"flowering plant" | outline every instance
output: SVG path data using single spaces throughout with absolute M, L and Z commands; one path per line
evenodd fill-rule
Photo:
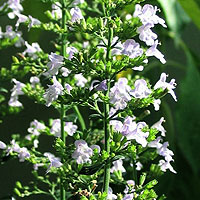
M 58 118 L 49 120 L 49 124 L 37 119 L 32 120 L 24 138 L 14 134 L 10 144 L 0 143 L 1 155 L 2 159 L 9 157 L 18 157 L 20 162 L 29 162 L 33 164 L 33 173 L 35 180 L 32 184 L 25 186 L 18 181 L 14 190 L 13 197 L 24 197 L 36 194 L 43 194 L 57 200 L 74 199 L 107 200 L 159 199 L 153 188 L 157 183 L 155 177 L 168 170 L 176 174 L 171 164 L 173 160 L 173 153 L 168 147 L 168 142 L 164 142 L 166 133 L 163 124 L 165 118 L 161 117 L 152 127 L 145 122 L 145 117 L 151 113 L 147 108 L 153 106 L 158 112 L 163 97 L 168 93 L 177 101 L 174 90 L 176 86 L 175 79 L 167 80 L 167 73 L 162 73 L 155 84 L 151 86 L 150 81 L 139 74 L 148 67 L 149 57 L 155 57 L 164 65 L 166 61 L 163 54 L 158 50 L 159 38 L 153 31 L 154 26 L 159 25 L 166 28 L 165 21 L 157 15 L 158 7 L 147 4 L 141 5 L 142 0 L 96 0 L 91 2 L 82 0 L 40 0 L 46 4 L 51 4 L 51 10 L 45 11 L 49 21 L 45 23 L 31 16 L 23 15 L 23 7 L 20 0 L 9 0 L 0 7 L 0 12 L 6 15 L 11 19 L 17 20 L 14 29 L 10 26 L 6 26 L 6 32 L 0 32 L 1 41 L 1 49 L 13 45 L 17 47 L 25 47 L 24 51 L 13 57 L 13 61 L 10 71 L 5 68 L 1 68 L 1 80 L 12 80 L 13 87 L 11 91 L 8 106 L 3 104 L 7 112 L 20 112 L 23 108 L 23 104 L 20 100 L 20 96 L 24 95 L 33 99 L 36 103 L 51 107 L 59 114 Z M 37 42 L 31 44 L 23 39 L 22 32 L 18 31 L 23 24 L 27 25 L 28 29 L 37 29 L 55 33 L 54 51 L 46 54 Z M 54 147 L 55 153 L 38 151 L 41 134 L 55 139 Z M 133 13 L 120 13 L 127 6 L 131 6 L 135 9 Z M 129 74 L 124 78 L 120 72 L 132 70 L 134 75 Z M 1 102 L 5 100 L 4 96 L 5 88 L 1 88 Z M 83 107 L 91 114 L 84 114 L 79 110 Z M 45 184 L 47 189 L 42 189 L 41 184 Z M 160 200 L 166 198 L 161 195 Z M 117 191 L 112 189 L 119 187 Z

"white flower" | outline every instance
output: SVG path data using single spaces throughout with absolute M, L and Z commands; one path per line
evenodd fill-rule
M 126 172 L 125 168 L 123 167 L 123 163 L 122 159 L 120 159 L 118 160 L 113 162 L 113 166 L 110 170 L 111 173 L 114 173 L 116 171 Z
M 75 53 L 78 53 L 78 50 L 74 47 L 67 47 L 66 51 L 69 56 L 68 59 L 71 60 L 74 56 Z
M 29 45 L 28 42 L 25 41 L 26 50 L 23 52 L 23 55 L 29 54 L 27 55 L 31 57 L 34 59 L 38 58 L 37 53 L 42 51 L 38 43 L 32 43 L 32 45 Z
M 22 106 L 21 102 L 18 101 L 18 97 L 19 95 L 23 95 L 24 93 L 22 90 L 23 87 L 25 87 L 25 84 L 21 83 L 22 82 L 15 80 L 17 79 L 12 79 L 12 83 L 13 81 L 15 85 L 14 86 L 11 91 L 12 91 L 11 96 L 9 102 L 8 101 L 9 106 L 14 107 L 20 107 Z
M 114 193 L 113 195 L 113 191 L 111 187 L 108 188 L 107 200 L 113 200 L 117 199 L 117 197 Z
M 91 163 L 91 159 L 89 158 L 93 155 L 93 151 L 92 148 L 88 147 L 88 144 L 83 140 L 76 140 L 75 143 L 76 149 L 72 155 L 72 158 L 75 159 L 78 164 L 80 164 L 87 163 L 87 162 Z
M 64 60 L 63 56 L 59 55 L 55 54 L 57 53 L 52 53 L 51 51 L 51 53 L 48 57 L 50 61 L 47 63 L 48 71 L 43 74 L 46 76 L 53 76 L 58 74 L 58 71 L 60 67 L 61 67 L 63 63 L 63 58 Z
M 5 143 L 1 141 L 0 142 L 0 149 L 6 149 L 7 147 Z
M 160 131 L 162 136 L 165 136 L 166 131 L 164 127 L 162 125 L 163 122 L 165 122 L 164 117 L 160 117 L 162 118 L 157 122 L 154 124 L 153 124 L 152 128 L 156 128 L 159 132 Z
M 72 23 L 77 22 L 78 22 L 82 19 L 84 18 L 81 11 L 78 7 L 74 7 L 76 8 L 72 8 L 70 11 L 70 13 L 72 17 L 71 19 Z
M 148 23 L 156 24 L 160 24 L 164 27 L 166 28 L 167 26 L 165 25 L 165 21 L 161 18 L 156 15 L 156 12 L 160 10 L 156 8 L 158 7 L 157 6 L 153 7 L 152 5 L 147 4 L 143 6 L 143 8 L 138 4 L 136 4 L 135 9 L 135 11 L 133 15 L 135 17 L 139 17 L 141 21 L 144 25 Z
M 136 66 L 132 68 L 133 70 L 138 71 L 143 71 L 144 67 L 145 66 L 139 65 L 141 66 Z
M 53 76 L 53 85 L 48 85 L 49 88 L 46 91 L 44 95 L 44 97 L 46 101 L 46 106 L 49 107 L 53 101 L 57 100 L 58 96 L 63 94 L 63 90 L 64 90 L 63 86 L 57 81 L 55 76 Z
M 170 93 L 176 102 L 177 100 L 174 90 L 173 92 L 173 89 L 175 89 L 176 83 L 175 84 L 175 79 L 170 79 L 172 80 L 168 83 L 167 84 L 166 79 L 168 75 L 166 73 L 162 73 L 159 80 L 155 85 L 154 88 L 155 90 L 159 88 L 162 88 L 163 90 L 167 89 L 168 91 L 168 93 Z
M 77 130 L 78 126 L 77 128 L 77 125 L 75 125 L 71 122 L 65 122 L 64 130 L 66 131 L 68 135 L 73 136 L 73 135 Z
M 154 44 L 146 51 L 146 56 L 150 57 L 148 56 L 154 56 L 159 59 L 162 64 L 165 64 L 166 62 L 165 58 L 164 60 L 164 55 L 157 49 L 158 41 L 157 39 Z
M 91 145 L 90 147 L 92 150 L 97 149 L 97 152 L 100 153 L 101 149 L 99 145 Z
M 162 139 L 159 135 L 159 137 L 157 137 L 157 139 L 148 143 L 148 147 L 157 148 L 158 150 L 161 146 L 162 148 L 162 143 L 159 142 L 163 140 Z
M 155 99 L 153 103 L 155 111 L 158 111 L 160 108 L 161 100 L 159 99 Z
M 139 171 L 141 170 L 143 166 L 141 162 L 138 161 L 136 164 L 136 170 Z
M 147 83 L 146 81 L 142 79 L 139 79 L 135 81 L 134 86 L 135 88 L 134 89 L 130 91 L 130 94 L 136 98 L 140 98 L 139 99 L 148 97 L 150 93 L 151 94 L 152 93 L 150 89 L 147 87 Z
M 37 163 L 33 165 L 33 169 L 37 171 L 39 167 L 41 167 L 45 165 L 42 163 Z
M 75 77 L 76 83 L 76 85 L 79 87 L 84 87 L 87 82 L 87 80 L 81 73 L 79 74 L 75 74 L 74 79 Z

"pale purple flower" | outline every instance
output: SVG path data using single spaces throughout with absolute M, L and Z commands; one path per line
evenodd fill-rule
M 19 160 L 20 162 L 24 162 L 26 158 L 30 158 L 30 154 L 27 148 L 26 147 L 22 147 L 22 149 L 21 147 L 18 153 L 20 154 L 18 154 Z
M 69 55 L 68 58 L 70 60 L 73 58 L 75 53 L 78 53 L 78 50 L 74 47 L 67 47 L 66 50 L 67 54 Z
M 166 131 L 164 127 L 162 125 L 163 122 L 165 122 L 164 117 L 161 117 L 161 119 L 159 121 L 152 125 L 152 128 L 156 128 L 159 132 L 160 131 L 162 136 L 165 136 Z
M 132 193 L 130 194 L 126 194 L 122 200 L 133 200 L 134 194 Z
M 6 149 L 7 147 L 5 143 L 1 141 L 0 142 L 0 149 Z
M 146 56 L 150 57 L 148 56 L 154 56 L 159 59 L 162 64 L 165 64 L 166 62 L 165 58 L 164 60 L 164 55 L 157 49 L 158 41 L 157 39 L 154 44 L 145 52 Z
M 123 109 L 127 106 L 127 102 L 131 100 L 131 97 L 129 93 L 131 89 L 129 85 L 128 84 L 128 80 L 125 78 L 119 78 L 119 79 L 111 89 L 110 92 L 109 97 L 110 95 L 110 103 L 114 104 L 114 107 L 116 110 Z
M 49 107 L 53 101 L 57 100 L 58 96 L 63 94 L 63 90 L 64 90 L 63 86 L 57 81 L 55 76 L 53 76 L 53 85 L 48 85 L 49 88 L 46 91 L 44 95 L 44 99 L 46 100 L 46 106 Z
M 75 159 L 78 164 L 91 163 L 91 159 L 89 158 L 93 155 L 93 151 L 92 148 L 88 147 L 88 144 L 83 140 L 76 140 L 75 143 L 76 149 L 72 155 L 72 158 Z
M 97 152 L 100 153 L 101 149 L 99 145 L 91 145 L 90 147 L 92 150 L 97 149 Z
M 140 122 L 136 124 L 138 125 L 137 126 L 135 130 L 128 133 L 126 136 L 128 140 L 132 140 L 132 139 L 136 140 L 136 142 L 140 144 L 144 147 L 146 147 L 148 142 L 147 141 L 147 137 L 149 136 L 149 132 L 143 132 L 142 129 L 148 125 L 144 122 Z
M 28 17 L 30 21 L 28 26 L 28 30 L 29 30 L 34 26 L 40 25 L 41 23 L 38 19 L 34 18 L 33 17 L 29 15 Z
M 162 139 L 159 135 L 159 137 L 157 137 L 157 139 L 148 143 L 148 147 L 155 148 L 157 148 L 158 149 L 162 147 L 162 143 L 159 142 L 163 140 Z
M 136 4 L 135 9 L 135 11 L 133 15 L 135 17 L 139 17 L 141 21 L 144 25 L 148 23 L 156 24 L 160 24 L 164 27 L 166 28 L 167 27 L 164 20 L 156 15 L 156 12 L 160 10 L 156 7 L 158 6 L 153 7 L 152 5 L 147 4 L 143 6 L 143 8 L 138 4 Z
M 47 71 L 43 74 L 46 76 L 53 76 L 58 74 L 59 69 L 63 64 L 63 58 L 64 60 L 63 56 L 51 52 L 51 53 L 48 57 L 50 61 L 47 63 L 48 71 Z
M 147 46 L 152 46 L 155 42 L 156 38 L 157 40 L 157 35 L 150 29 L 154 26 L 153 25 L 149 23 L 144 25 L 143 25 L 137 28 L 137 32 L 139 33 L 139 38 L 140 40 L 145 42 Z
M 62 166 L 63 164 L 59 161 L 61 161 L 60 158 L 56 157 L 52 154 L 47 152 L 48 153 L 44 153 L 45 156 L 48 157 L 48 158 L 50 162 L 50 164 L 48 168 L 46 173 L 48 173 L 52 167 L 58 168 Z
M 26 50 L 23 52 L 23 55 L 29 54 L 27 55 L 33 58 L 33 59 L 37 59 L 38 58 L 37 54 L 38 52 L 42 52 L 42 50 L 39 45 L 38 43 L 32 43 L 32 45 L 29 45 L 28 42 L 25 41 Z
M 62 11 L 60 7 L 61 7 L 61 4 L 58 2 L 55 3 L 57 4 L 52 4 L 52 13 L 51 13 L 53 17 L 54 18 L 61 19 L 62 15 Z
M 61 123 L 60 119 L 54 119 L 52 124 L 51 133 L 57 137 L 61 137 Z M 65 122 L 64 127 L 64 131 L 67 132 L 68 135 L 73 136 L 73 135 L 76 131 L 78 127 L 71 122 Z
M 108 188 L 107 200 L 113 200 L 117 199 L 117 195 L 113 194 L 113 191 L 111 187 Z
M 116 120 L 111 120 L 110 123 L 110 125 L 112 125 L 115 131 L 121 132 L 123 125 L 124 124 L 120 121 Z
M 141 48 L 140 47 L 139 43 L 135 42 L 135 40 L 131 39 L 126 40 L 123 44 L 123 47 L 122 54 L 125 55 L 129 56 L 131 58 L 135 58 L 142 55 L 143 53 L 143 49 Z
M 22 12 L 23 10 L 23 8 L 20 2 L 20 0 L 8 0 L 7 4 L 8 6 L 8 8 L 13 9 L 11 10 L 13 11 L 8 13 L 8 17 L 11 19 L 15 19 L 14 18 L 16 15 L 17 14 Z
M 81 4 L 85 2 L 84 0 L 74 0 L 72 3 L 72 5 L 76 5 Z
M 167 143 L 166 141 L 161 147 L 157 149 L 158 154 L 166 158 L 164 159 L 169 162 L 174 160 L 173 159 L 172 157 L 174 154 L 172 151 L 167 148 L 169 145 L 168 141 Z
M 16 26 L 16 30 L 17 30 L 20 24 L 25 22 L 28 21 L 28 17 L 22 14 L 18 13 L 16 13 L 16 14 L 18 18 L 18 19 L 15 26 Z
M 9 143 L 12 145 L 8 147 L 7 150 L 7 155 L 8 155 L 13 152 L 19 153 L 20 151 L 20 146 L 15 142 L 17 141 L 13 140 Z
M 133 180 L 129 180 L 125 183 L 127 183 L 126 187 L 124 191 L 125 194 L 129 193 L 130 191 L 131 193 L 135 191 L 134 186 L 135 188 L 135 181 Z
M 0 38 L 2 38 L 2 37 L 11 39 L 11 40 L 15 38 L 19 38 L 18 39 L 15 44 L 16 47 L 22 47 L 20 46 L 24 45 L 24 39 L 22 37 L 22 32 L 18 31 L 18 32 L 13 31 L 13 30 L 12 26 L 8 25 L 7 27 L 6 25 L 6 32 L 3 33 L 2 31 L 1 34 Z
M 77 125 L 74 125 L 73 122 L 65 122 L 64 130 L 66 131 L 68 135 L 73 136 L 73 135 L 77 130 L 78 126 L 77 128 Z
M 76 8 L 72 8 L 70 11 L 71 17 L 72 15 L 71 21 L 72 23 L 76 22 L 80 22 L 80 20 L 84 18 L 81 11 L 78 7 L 74 7 Z
M 76 85 L 79 87 L 83 88 L 87 82 L 87 80 L 81 73 L 79 74 L 75 74 L 74 79 L 75 77 L 76 83 Z
M 73 88 L 67 83 L 65 83 L 65 89 L 66 89 L 68 94 L 70 94 L 70 92 Z
M 72 71 L 66 68 L 67 67 L 63 67 L 59 70 L 61 71 L 63 77 L 68 77 L 68 76 L 71 72 Z
M 159 165 L 162 171 L 166 172 L 166 171 L 168 168 L 171 172 L 176 173 L 177 173 L 173 168 L 170 163 L 170 162 L 164 160 L 160 160 L 159 163 Z
M 98 91 L 106 91 L 107 89 L 107 82 L 108 81 L 104 80 L 101 82 L 97 80 L 93 80 L 91 84 L 90 90 L 94 89 L 94 88 Z M 95 86 L 93 85 L 96 84 Z
M 113 166 L 110 170 L 111 173 L 118 172 L 116 171 L 126 172 L 125 168 L 123 167 L 123 163 L 122 159 L 118 159 L 120 160 L 117 160 L 113 162 Z
M 174 91 L 172 90 L 176 88 L 176 86 L 175 79 L 170 79 L 172 80 L 168 83 L 167 84 L 166 79 L 168 75 L 166 73 L 162 73 L 159 80 L 155 85 L 154 88 L 155 90 L 159 88 L 162 88 L 163 90 L 167 89 L 168 91 L 168 93 L 170 93 L 174 99 L 176 102 L 177 100 L 177 99 Z
M 139 79 L 135 81 L 134 86 L 135 88 L 134 89 L 130 91 L 130 94 L 136 98 L 140 98 L 139 99 L 148 97 L 152 92 L 147 86 L 147 82 L 143 79 Z
M 44 166 L 44 163 L 37 163 L 33 165 L 33 169 L 36 171 L 39 169 L 37 168 Z
M 38 136 L 40 135 L 40 131 L 46 129 L 46 126 L 37 120 L 36 119 L 30 123 L 30 126 L 27 131 L 33 135 Z
M 40 84 L 40 79 L 36 76 L 32 76 L 30 79 L 30 81 L 31 85 L 34 89 L 36 85 L 39 84 Z

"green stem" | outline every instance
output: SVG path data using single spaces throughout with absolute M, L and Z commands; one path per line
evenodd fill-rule
M 60 113 L 61 129 L 61 138 L 64 143 L 66 142 L 66 138 L 64 128 L 64 118 L 65 114 L 64 105 L 63 101 L 61 101 Z M 66 0 L 62 0 L 61 5 L 62 3 L 62 28 L 64 31 L 65 32 L 67 31 L 67 27 L 66 25 L 67 21 L 66 8 Z M 60 177 L 60 199 L 62 200 L 66 200 L 66 194 L 64 186 L 64 182 L 62 177 Z M 62 37 L 61 54 L 64 57 L 66 57 L 66 37 L 63 33 Z M 64 79 L 62 79 L 62 84 L 64 87 Z
M 84 131 L 86 128 L 85 122 L 77 106 L 74 106 L 74 109 L 78 117 L 78 119 L 80 123 L 82 131 Z
M 110 127 L 108 119 L 109 117 L 109 104 L 104 102 L 104 126 L 105 142 L 105 150 L 109 155 L 110 153 Z M 108 161 L 107 160 L 104 168 L 104 174 L 103 191 L 107 193 L 108 193 L 109 184 L 110 178 L 110 162 Z M 107 96 L 109 96 L 110 83 L 108 83 L 108 91 L 106 95 Z
M 104 103 L 104 125 L 105 143 L 105 150 L 108 154 L 109 156 L 110 152 L 110 133 L 109 116 L 110 106 L 109 108 L 109 103 L 105 102 Z M 110 162 L 108 161 L 107 160 L 104 169 L 104 174 L 103 191 L 106 192 L 108 194 L 109 185 L 110 179 Z M 113 37 L 113 28 L 109 27 L 109 36 L 108 40 L 107 51 L 106 57 L 107 63 L 110 59 L 111 61 L 111 45 Z M 108 81 L 107 86 L 108 84 L 108 89 L 106 95 L 107 98 L 109 98 L 110 84 L 110 69 L 106 69 L 106 77 Z

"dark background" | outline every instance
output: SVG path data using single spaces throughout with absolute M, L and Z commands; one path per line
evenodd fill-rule
M 177 175 L 170 172 L 165 173 L 160 179 L 157 188 L 158 194 L 165 194 L 169 200 L 184 200 L 199 199 L 200 178 L 200 122 L 199 118 L 200 112 L 200 76 L 199 72 L 200 68 L 200 45 L 199 16 L 194 15 L 198 12 L 199 1 L 188 0 L 188 8 L 182 3 L 183 9 L 177 0 L 160 0 L 161 4 L 156 1 L 146 1 L 152 4 L 157 4 L 163 11 L 161 15 L 167 20 L 168 28 L 166 29 L 159 27 L 156 31 L 162 44 L 160 48 L 168 62 L 162 66 L 156 59 L 152 58 L 147 70 L 143 72 L 151 81 L 152 85 L 158 80 L 161 72 L 165 72 L 169 74 L 169 80 L 174 77 L 177 83 L 177 87 L 175 91 L 178 99 L 177 104 L 169 94 L 162 101 L 161 111 L 152 113 L 146 120 L 151 124 L 159 120 L 161 116 L 165 116 L 166 122 L 164 125 L 167 131 L 167 139 L 170 143 L 170 147 L 174 152 L 174 157 L 175 161 L 173 164 L 174 168 L 177 172 Z M 53 110 L 42 105 L 38 105 L 26 98 L 19 99 L 23 102 L 25 109 L 17 115 L 9 115 L 4 118 L 3 123 L 0 123 L 0 140 L 9 143 L 12 133 L 19 133 L 26 136 L 30 122 L 34 119 L 42 120 L 47 123 L 49 117 L 57 118 L 58 114 Z M 26 163 L 19 163 L 18 160 L 12 160 L 0 166 L 0 197 L 5 196 L 12 193 L 16 181 L 19 180 L 25 185 L 32 179 L 30 172 L 32 165 Z M 19 28 L 23 31 L 23 37 L 30 43 L 38 41 L 41 47 L 45 52 L 50 53 L 53 49 L 53 44 L 49 42 L 56 36 L 53 34 L 46 33 L 33 29 L 29 33 L 23 25 Z M 50 5 L 40 3 L 39 1 L 24 1 L 25 13 L 37 18 L 44 22 L 47 20 L 42 11 L 50 9 Z M 25 48 L 17 49 L 10 47 L 0 51 L 0 67 L 10 67 L 11 61 L 11 56 L 18 52 L 22 52 Z M 52 139 L 42 138 L 40 145 L 41 151 L 49 151 L 52 147 Z M 3 27 L 7 24 L 13 24 L 13 20 L 0 16 L 0 26 Z M 195 2 L 196 7 L 192 9 L 189 7 Z M 133 6 L 127 9 L 133 10 Z M 37 199 L 35 197 L 26 199 Z M 41 196 L 40 199 L 46 199 Z

